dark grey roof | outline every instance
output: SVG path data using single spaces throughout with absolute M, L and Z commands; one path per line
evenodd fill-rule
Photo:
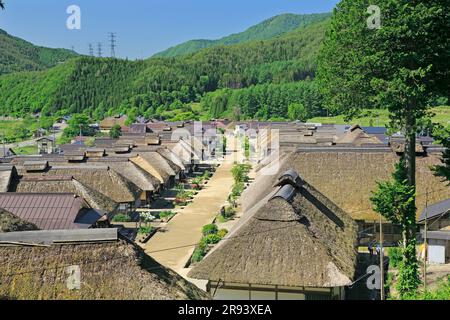
M 385 127 L 362 127 L 363 130 L 368 134 L 387 134 L 387 128 Z
M 291 201 L 295 193 L 295 189 L 292 185 L 288 184 L 286 184 L 278 190 L 275 194 L 269 201 L 273 200 L 277 198 L 281 198 L 289 202 L 290 201 Z
M 429 206 L 423 210 L 420 216 L 419 221 L 420 222 L 424 222 L 425 220 L 426 215 L 428 219 L 432 219 L 441 215 L 444 214 L 450 210 L 450 199 L 446 199 L 448 200 L 445 200 Z

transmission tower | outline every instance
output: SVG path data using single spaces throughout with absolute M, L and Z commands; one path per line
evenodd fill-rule
M 110 32 L 109 35 L 110 46 L 111 52 L 111 57 L 115 58 L 115 53 L 116 43 L 116 33 L 112 32 Z
M 99 42 L 98 45 L 97 49 L 98 51 L 97 50 L 98 57 L 102 57 L 102 43 Z
M 94 51 L 92 43 L 90 43 L 88 44 L 89 48 L 89 54 L 90 56 L 94 56 Z

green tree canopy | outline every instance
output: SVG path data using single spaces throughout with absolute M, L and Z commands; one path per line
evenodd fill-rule
M 296 120 L 306 121 L 308 118 L 308 113 L 305 107 L 302 103 L 293 103 L 288 106 L 288 118 L 293 121 Z
M 119 138 L 122 134 L 122 131 L 120 125 L 115 124 L 111 129 L 109 133 L 109 136 L 114 139 L 115 139 Z

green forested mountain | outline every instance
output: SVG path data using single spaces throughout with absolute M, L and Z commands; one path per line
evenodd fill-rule
M 231 45 L 256 40 L 268 40 L 292 31 L 302 26 L 306 26 L 316 22 L 322 21 L 330 17 L 331 13 L 322 13 L 320 14 L 284 14 L 273 17 L 251 27 L 245 31 L 240 33 L 230 35 L 217 40 L 207 40 L 203 39 L 197 40 L 192 40 L 170 48 L 153 56 L 155 57 L 173 57 L 196 52 L 202 49 L 220 45 Z
M 322 43 L 328 21 L 324 21 L 307 26 L 271 40 L 253 41 L 235 45 L 207 48 L 193 54 L 172 58 L 153 58 L 143 61 L 131 61 L 107 58 L 79 57 L 47 70 L 4 75 L 0 77 L 0 114 L 21 116 L 31 112 L 40 112 L 44 115 L 52 115 L 59 111 L 63 114 L 83 112 L 96 119 L 119 112 L 164 117 L 171 111 L 180 110 L 190 111 L 187 105 L 193 102 L 200 102 L 205 93 L 223 89 L 239 89 L 267 84 L 280 85 L 274 89 L 280 97 L 284 94 L 277 89 L 283 89 L 282 84 L 315 78 L 316 59 Z M 214 107 L 210 104 L 203 104 L 209 114 Z M 255 116 L 254 111 L 244 113 L 249 117 Z M 212 114 L 219 116 L 217 109 Z M 268 110 L 268 117 L 274 112 Z M 259 108 L 258 104 L 251 109 Z
M 65 49 L 55 49 L 37 46 L 19 38 L 11 36 L 0 28 L 0 75 L 10 73 L 22 71 L 26 71 L 43 70 L 52 67 L 73 57 L 78 56 L 75 52 Z

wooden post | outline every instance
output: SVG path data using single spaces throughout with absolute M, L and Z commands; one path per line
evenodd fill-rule
M 427 235 L 428 221 L 427 223 L 428 216 L 427 212 L 428 206 L 428 191 L 427 189 L 426 200 L 425 213 L 425 217 L 424 244 L 424 248 L 425 252 L 424 257 L 424 291 L 427 292 L 427 259 L 428 255 L 427 240 Z
M 384 294 L 384 262 L 383 243 L 383 229 L 382 220 L 380 216 L 380 286 L 381 286 L 380 290 L 381 296 L 381 300 L 383 300 L 385 299 Z

